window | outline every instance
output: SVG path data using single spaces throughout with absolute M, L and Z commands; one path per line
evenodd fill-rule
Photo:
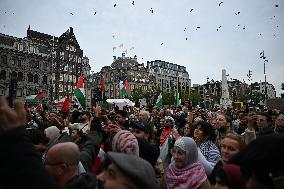
M 19 67 L 22 67 L 22 60 L 19 59 L 17 63 L 18 68 Z
M 7 64 L 7 56 L 6 55 L 2 55 L 1 58 L 1 62 L 2 66 L 3 64 Z
M 11 80 L 13 78 L 17 78 L 17 72 L 13 71 L 11 74 Z
M 22 95 L 22 89 L 17 89 L 17 93 L 16 91 L 17 95 L 16 93 L 17 97 L 21 97 Z
M 47 84 L 47 76 L 43 76 L 42 84 L 43 82 L 43 84 Z
M 18 77 L 18 81 L 23 81 L 23 74 L 24 73 L 20 72 L 19 71 L 18 75 L 17 79 Z
M 39 82 L 39 78 L 37 74 L 35 74 L 34 77 L 34 83 L 38 83 Z
M 34 66 L 36 67 L 34 68 L 39 68 L 40 66 L 40 62 L 39 61 L 35 61 Z
M 0 75 L 0 80 L 6 80 L 6 71 L 5 70 L 1 70 Z
M 33 76 L 30 72 L 28 75 L 28 82 L 33 82 Z

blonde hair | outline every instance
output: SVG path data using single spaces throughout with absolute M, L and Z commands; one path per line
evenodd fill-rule
M 236 133 L 232 132 L 230 132 L 226 134 L 224 138 L 229 138 L 238 142 L 239 146 L 239 150 L 241 151 L 242 150 L 246 147 L 246 144 L 244 140 L 241 136 Z

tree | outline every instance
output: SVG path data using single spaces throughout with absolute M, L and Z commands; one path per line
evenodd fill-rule
M 166 93 L 165 92 L 162 96 L 163 100 L 163 105 L 175 105 L 176 99 L 175 93 L 172 89 L 170 92 Z
M 199 104 L 201 100 L 201 96 L 197 91 L 196 93 L 195 91 L 191 93 L 189 97 L 189 99 L 192 103 L 192 106 L 195 106 Z
M 139 99 L 146 98 L 146 101 L 148 105 L 155 103 L 155 102 L 156 99 L 152 98 L 156 96 L 157 90 L 154 86 L 153 88 L 146 91 L 144 90 L 140 87 L 133 89 L 133 92 L 132 90 L 130 100 L 134 102 L 137 105 L 135 106 L 139 106 Z

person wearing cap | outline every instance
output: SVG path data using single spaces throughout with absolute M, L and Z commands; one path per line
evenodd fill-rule
M 114 189 L 112 188 L 119 189 L 156 189 L 157 187 L 155 179 L 155 173 L 153 168 L 150 163 L 139 157 L 132 155 L 125 154 L 121 153 L 111 152 L 107 152 L 107 158 L 106 162 L 107 166 L 106 170 L 104 171 L 96 177 L 98 182 L 97 189 Z

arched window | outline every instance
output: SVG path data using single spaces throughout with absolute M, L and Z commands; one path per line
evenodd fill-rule
M 5 70 L 1 70 L 0 75 L 0 79 L 2 80 L 6 80 L 6 71 Z
M 17 72 L 13 71 L 11 74 L 11 78 L 14 79 L 18 78 L 17 77 Z
M 39 82 L 39 78 L 37 74 L 35 74 L 34 77 L 34 83 L 38 83 Z

